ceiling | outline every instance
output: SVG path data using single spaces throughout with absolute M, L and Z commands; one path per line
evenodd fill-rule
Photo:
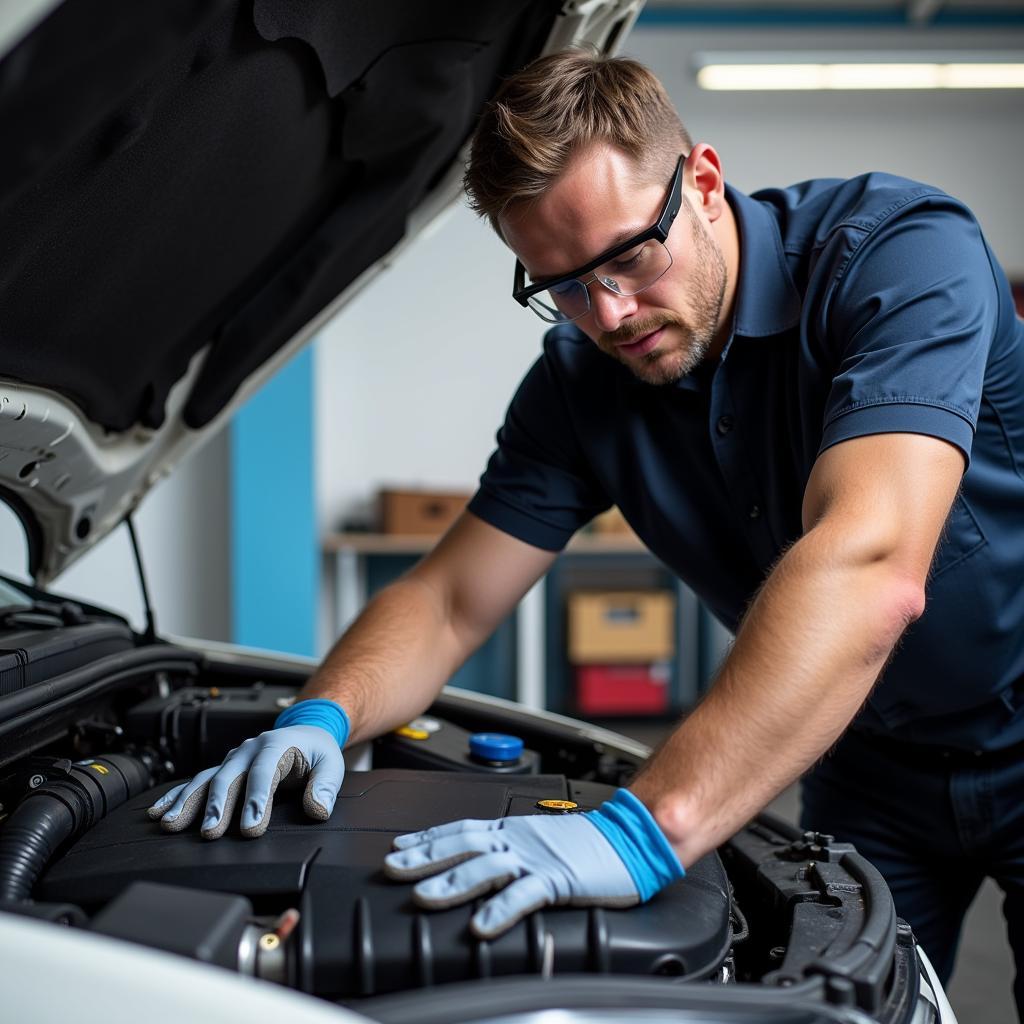
M 818 0 L 714 0 L 647 0 L 643 19 L 660 20 L 667 17 L 680 21 L 698 21 L 705 24 L 715 22 L 736 24 L 738 20 L 761 24 L 775 22 L 817 24 L 883 25 L 906 24 L 916 26 L 936 25 L 989 27 L 1013 24 L 1024 25 L 1024 0 L 841 0 L 832 4 Z

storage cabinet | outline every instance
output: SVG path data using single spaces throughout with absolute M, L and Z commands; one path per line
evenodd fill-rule
M 545 578 L 528 593 L 517 609 L 451 679 L 452 685 L 515 700 L 527 706 L 597 718 L 603 702 L 608 714 L 622 714 L 614 709 L 614 682 L 591 675 L 582 692 L 569 659 L 568 606 L 571 593 L 607 591 L 668 594 L 673 598 L 669 618 L 670 644 L 662 633 L 651 638 L 651 654 L 668 653 L 669 658 L 652 658 L 656 675 L 665 676 L 663 705 L 656 704 L 657 682 L 647 678 L 641 713 L 674 716 L 693 705 L 710 680 L 731 639 L 703 608 L 695 596 L 631 535 L 580 535 L 573 539 Z M 333 583 L 335 635 L 339 635 L 353 620 L 367 599 L 413 565 L 435 543 L 432 537 L 345 533 L 328 536 L 324 546 Z M 665 615 L 664 603 L 655 599 L 656 617 Z

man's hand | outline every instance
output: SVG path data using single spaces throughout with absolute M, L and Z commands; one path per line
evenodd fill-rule
M 279 716 L 274 728 L 246 741 L 229 753 L 221 766 L 204 770 L 190 780 L 170 790 L 146 812 L 152 820 L 159 819 L 164 830 L 177 833 L 191 826 L 205 806 L 200 835 L 207 839 L 219 839 L 227 830 L 245 785 L 245 801 L 241 819 L 241 834 L 248 839 L 263 836 L 269 824 L 275 792 L 282 780 L 308 778 L 302 805 L 309 816 L 322 822 L 329 818 L 345 775 L 342 748 L 349 731 L 348 716 L 336 703 L 324 700 L 307 700 L 294 705 Z
M 395 838 L 396 851 L 385 858 L 386 875 L 401 882 L 422 879 L 412 892 L 417 903 L 428 909 L 441 909 L 461 904 L 496 889 L 502 889 L 471 918 L 471 930 L 481 939 L 494 939 L 528 914 L 546 905 L 595 905 L 621 908 L 642 902 L 685 874 L 675 854 L 644 805 L 626 790 L 619 790 L 614 798 L 588 814 L 512 816 L 495 820 L 463 820 Z

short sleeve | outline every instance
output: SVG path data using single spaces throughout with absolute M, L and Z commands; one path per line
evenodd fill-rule
M 497 444 L 468 509 L 480 518 L 504 532 L 537 547 L 553 551 L 560 550 L 580 527 L 611 504 L 591 470 L 577 440 L 566 389 L 550 337 L 543 355 L 535 362 L 518 388 L 497 436 Z
M 989 254 L 976 222 L 964 206 L 943 195 L 931 195 L 926 201 L 892 214 L 873 230 L 853 233 L 858 242 L 842 270 L 827 317 L 830 343 L 835 347 L 836 369 L 826 404 L 821 451 L 843 440 L 863 435 L 893 432 L 919 433 L 941 438 L 957 446 L 969 463 L 990 346 L 998 326 L 998 292 Z

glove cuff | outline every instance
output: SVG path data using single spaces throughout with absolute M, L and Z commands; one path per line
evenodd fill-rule
M 341 706 L 334 701 L 326 699 L 308 699 L 297 702 L 280 713 L 275 721 L 273 728 L 277 729 L 297 725 L 308 725 L 317 726 L 326 730 L 336 739 L 339 748 L 343 748 L 350 733 L 350 721 L 347 714 Z
M 642 901 L 646 901 L 665 886 L 685 876 L 685 871 L 672 847 L 645 805 L 629 791 L 620 788 L 611 800 L 604 802 L 598 810 L 588 812 L 586 816 L 604 836 L 625 864 L 636 886 Z

